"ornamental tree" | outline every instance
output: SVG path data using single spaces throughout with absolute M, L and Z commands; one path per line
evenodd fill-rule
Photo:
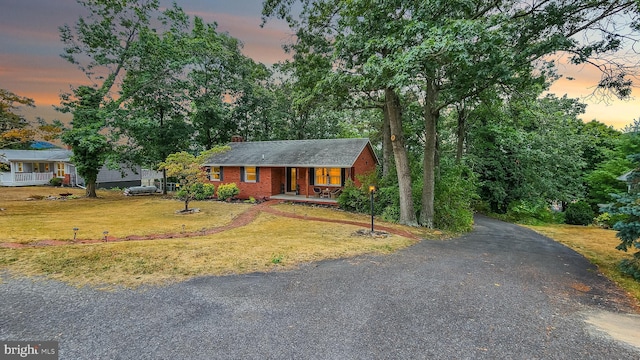
M 201 187 L 207 180 L 207 174 L 202 165 L 211 155 L 229 150 L 229 146 L 217 146 L 209 150 L 203 152 L 198 156 L 183 151 L 175 153 L 169 155 L 165 161 L 159 164 L 159 169 L 166 171 L 167 176 L 177 178 L 179 189 L 177 196 L 184 201 L 185 205 L 184 212 L 189 212 L 189 202 L 195 199 Z

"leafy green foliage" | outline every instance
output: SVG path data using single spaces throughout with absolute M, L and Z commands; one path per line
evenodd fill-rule
M 179 188 L 176 195 L 185 202 L 185 212 L 189 210 L 188 206 L 189 202 L 210 192 L 213 194 L 214 186 L 208 187 L 204 186 L 207 180 L 207 174 L 202 165 L 211 155 L 228 150 L 228 147 L 219 146 L 202 153 L 197 157 L 186 152 L 182 152 L 170 154 L 165 161 L 159 164 L 159 169 L 166 170 L 168 176 L 176 178 Z
M 9 90 L 4 89 L 0 89 L 0 133 L 3 133 L 9 130 L 22 128 L 26 126 L 27 122 L 24 117 L 18 114 L 17 111 L 21 105 L 32 107 L 35 107 L 33 99 L 17 95 Z
M 612 196 L 615 202 L 603 209 L 613 216 L 623 216 L 623 219 L 614 224 L 613 229 L 617 231 L 616 235 L 621 241 L 616 249 L 627 252 L 630 248 L 636 250 L 633 254 L 633 258 L 629 260 L 625 260 L 620 263 L 620 268 L 622 272 L 640 280 L 640 192 L 636 183 L 640 177 L 640 171 L 637 169 L 640 164 L 640 153 L 628 156 L 636 168 L 629 175 L 628 180 L 632 185 L 629 192 L 624 194 L 613 194 Z
M 188 63 L 188 57 L 184 52 L 182 44 L 183 34 L 188 26 L 187 19 L 181 9 L 176 9 L 174 3 L 174 8 L 167 9 L 160 18 L 170 26 L 161 30 L 141 29 L 138 41 L 133 44 L 131 52 L 135 60 L 129 64 L 121 88 L 120 100 L 122 104 L 114 119 L 119 135 L 126 137 L 128 141 L 118 153 L 130 160 L 154 168 L 170 154 L 190 149 L 193 128 L 188 119 L 188 97 L 184 90 L 186 86 L 183 73 Z M 166 193 L 166 188 L 162 191 Z
M 167 176 L 177 177 L 179 191 L 175 194 L 185 202 L 185 212 L 189 210 L 188 205 L 191 200 L 195 199 L 197 191 L 197 187 L 205 182 L 207 178 L 207 174 L 202 168 L 195 156 L 186 152 L 181 152 L 170 154 L 165 161 L 159 164 L 159 170 L 166 170 Z
M 215 185 L 208 183 L 199 183 L 194 186 L 193 191 L 195 200 L 205 200 L 211 198 L 215 193 Z M 184 190 L 185 189 L 181 188 L 177 191 L 176 196 L 180 198 L 184 198 L 186 194 L 185 195 Z
M 62 179 L 57 177 L 54 177 L 50 179 L 49 184 L 52 186 L 58 187 L 61 186 L 63 180 Z
M 70 112 L 74 115 L 70 129 L 66 129 L 61 136 L 63 142 L 71 147 L 73 153 L 71 160 L 75 165 L 77 173 L 86 180 L 87 197 L 96 197 L 95 187 L 98 173 L 111 154 L 112 147 L 106 135 L 102 132 L 105 121 L 105 112 L 101 109 L 102 97 L 101 92 L 92 87 L 86 86 L 80 86 L 74 90 L 75 100 L 69 100 L 63 103 L 63 111 Z
M 622 273 L 626 274 L 634 278 L 635 280 L 640 281 L 640 258 L 634 257 L 635 258 L 622 260 L 619 265 L 619 269 L 620 269 Z
M 511 221 L 526 224 L 553 223 L 564 223 L 564 213 L 552 211 L 547 203 L 539 198 L 533 201 L 520 200 L 510 203 L 508 210 L 505 215 L 505 219 Z
M 457 164 L 451 159 L 443 159 L 440 170 L 441 174 L 436 183 L 435 204 L 435 212 L 434 223 L 437 228 L 444 229 L 456 232 L 465 232 L 472 230 L 473 220 L 473 210 L 471 206 L 473 200 L 477 198 L 476 188 L 475 175 L 469 168 L 461 164 Z
M 125 97 L 114 100 L 114 91 L 127 68 L 136 58 L 135 48 L 139 40 L 139 34 L 149 27 L 151 15 L 160 8 L 158 1 L 128 0 L 118 1 L 106 0 L 78 1 L 84 7 L 86 18 L 80 17 L 73 26 L 65 25 L 59 27 L 60 38 L 64 45 L 64 51 L 60 56 L 77 67 L 96 85 L 92 87 L 83 85 L 73 89 L 71 94 L 62 94 L 60 111 L 73 114 L 72 128 L 65 131 L 62 137 L 63 142 L 71 146 L 74 154 L 72 159 L 79 174 L 86 180 L 87 197 L 96 197 L 95 184 L 98 172 L 108 158 L 115 159 L 117 154 L 113 145 L 119 141 L 117 128 L 111 123 Z
M 62 126 L 58 120 L 52 124 L 46 123 L 42 118 L 37 118 L 37 125 L 28 121 L 18 112 L 22 106 L 35 107 L 34 100 L 26 97 L 20 96 L 6 89 L 0 89 L 0 148 L 15 149 L 29 149 L 31 141 L 38 139 L 42 139 L 47 141 L 55 139 L 59 136 Z
M 565 223 L 573 225 L 584 225 L 584 226 L 592 224 L 594 220 L 594 213 L 590 206 L 587 202 L 583 201 L 580 201 L 569 204 L 565 212 Z
M 367 209 L 369 209 L 369 196 L 368 192 L 369 191 L 365 192 L 362 187 L 357 187 L 354 182 L 349 178 L 346 182 L 342 192 L 338 197 L 337 201 L 341 209 L 348 211 L 363 213 L 367 212 Z
M 240 193 L 240 191 L 236 183 L 225 183 L 227 184 L 222 184 L 218 186 L 217 195 L 218 193 L 218 199 L 225 201 L 231 199 L 236 196 Z
M 630 84 L 624 65 L 611 61 L 598 62 L 603 56 L 621 49 L 625 39 L 609 18 L 637 10 L 631 1 L 612 6 L 608 3 L 580 0 L 570 2 L 544 1 L 540 3 L 476 1 L 392 1 L 386 2 L 317 0 L 268 0 L 263 3 L 263 21 L 273 16 L 286 20 L 296 35 L 295 42 L 287 47 L 294 55 L 292 64 L 296 103 L 306 115 L 317 103 L 331 101 L 378 108 L 382 102 L 391 130 L 400 144 L 405 118 L 398 115 L 408 108 L 408 102 L 416 100 L 422 108 L 423 125 L 416 131 L 424 148 L 420 221 L 425 226 L 433 225 L 435 184 L 438 165 L 436 126 L 440 117 L 452 107 L 479 100 L 488 92 L 496 92 L 499 99 L 519 98 L 523 89 L 538 88 L 534 100 L 556 75 L 554 65 L 539 60 L 551 54 L 565 51 L 575 55 L 572 61 L 582 64 L 593 64 L 604 73 L 598 87 L 628 97 Z M 495 147 L 493 157 L 483 164 L 480 185 L 495 210 L 505 212 L 510 202 L 525 198 L 531 193 L 551 199 L 572 200 L 581 196 L 580 170 L 582 162 L 557 162 L 581 151 L 571 135 L 566 132 L 542 145 L 545 123 L 527 135 L 514 131 L 507 142 Z M 411 171 L 402 144 L 394 148 L 403 223 L 415 222 L 412 199 Z M 546 107 L 544 99 L 534 111 L 544 117 L 557 118 L 558 106 Z M 458 133 L 461 145 L 467 128 L 460 123 Z M 536 178 L 535 169 L 542 166 L 545 174 Z M 581 42 L 574 40 L 585 32 L 590 35 Z M 526 122 L 530 116 L 525 109 L 521 112 Z M 568 122 L 575 115 L 564 110 Z M 560 148 L 549 147 L 554 144 L 568 143 Z M 492 189 L 494 176 L 500 182 Z M 574 131 L 575 127 L 568 123 L 567 130 Z M 555 127 L 546 132 L 553 135 Z M 540 180 L 531 184 L 530 179 Z M 566 171 L 558 171 L 566 165 Z
M 33 132 L 26 129 L 28 123 L 26 119 L 18 113 L 20 106 L 24 106 L 35 107 L 34 100 L 29 98 L 20 96 L 6 89 L 0 89 L 0 148 L 7 148 L 13 145 L 27 142 L 34 136 Z
M 500 101 L 481 104 L 472 114 L 473 126 L 468 136 L 468 161 L 478 175 L 480 198 L 490 205 L 491 212 L 502 214 L 507 212 L 512 202 L 523 201 L 530 204 L 545 203 L 551 200 L 558 200 L 568 202 L 584 197 L 582 179 L 584 162 L 581 157 L 584 138 L 578 134 L 582 122 L 576 116 L 581 110 L 580 104 L 571 99 L 550 96 L 538 100 L 536 90 L 524 98 L 513 99 L 507 103 Z

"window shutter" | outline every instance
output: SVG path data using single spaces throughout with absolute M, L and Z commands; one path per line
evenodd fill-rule
M 220 173 L 219 174 L 219 180 L 222 181 L 223 181 L 223 169 L 222 165 L 219 169 Z
M 245 169 L 244 167 L 240 167 L 240 180 L 241 182 L 245 182 Z
M 341 170 L 341 186 L 345 186 L 346 170 L 347 169 L 343 168 Z
M 314 168 L 310 168 L 308 169 L 309 173 L 309 185 L 315 185 L 315 170 Z
M 260 182 L 260 168 L 258 167 L 256 167 L 256 183 Z

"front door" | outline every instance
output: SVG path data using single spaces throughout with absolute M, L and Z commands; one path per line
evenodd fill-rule
M 296 192 L 297 190 L 297 169 L 295 168 L 287 168 L 287 192 Z

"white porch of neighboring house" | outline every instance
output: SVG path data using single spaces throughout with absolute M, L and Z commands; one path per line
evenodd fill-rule
M 146 169 L 141 169 L 141 186 L 155 186 L 159 188 L 163 180 L 163 172 L 154 170 Z
M 50 180 L 55 177 L 64 178 L 65 172 L 68 169 L 71 152 L 64 150 L 57 150 L 0 150 L 0 162 L 9 167 L 8 171 L 0 171 L 0 186 L 21 186 L 44 185 L 49 184 Z
M 85 183 L 84 179 L 78 175 L 75 167 L 70 161 L 72 151 L 59 149 L 45 150 L 20 150 L 0 149 L 0 163 L 5 164 L 5 171 L 0 171 L 0 186 L 18 186 L 47 185 L 53 177 L 62 179 L 64 185 L 84 187 Z M 99 171 L 96 183 L 97 188 L 104 188 L 141 186 L 141 170 L 138 165 L 131 169 L 123 164 L 117 169 L 110 169 L 104 166 Z

